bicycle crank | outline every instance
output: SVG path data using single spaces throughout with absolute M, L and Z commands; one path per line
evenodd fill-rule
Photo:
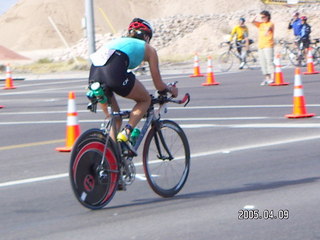
M 126 160 L 125 167 L 124 165 L 125 170 L 122 177 L 123 181 L 126 185 L 129 185 L 133 183 L 135 179 L 136 171 L 136 169 L 132 161 L 133 160 Z

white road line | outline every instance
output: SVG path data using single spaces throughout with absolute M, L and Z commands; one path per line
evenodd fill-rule
M 19 185 L 28 183 L 41 182 L 56 179 L 65 178 L 63 177 L 68 177 L 68 173 L 63 173 L 61 174 L 52 175 L 48 176 L 38 177 L 26 179 L 20 180 L 12 181 L 1 183 L 0 184 L 0 188 L 10 186 Z
M 192 110 L 205 109 L 230 109 L 255 108 L 289 108 L 293 106 L 291 105 L 232 105 L 228 106 L 194 106 L 180 107 L 170 106 L 167 111 L 174 110 L 189 110 L 194 109 Z M 65 113 L 68 111 L 66 110 L 61 110 L 59 111 L 35 111 L 25 112 L 27 111 L 21 112 L 1 112 L 1 115 L 26 115 L 31 114 L 29 115 L 42 114 L 48 114 Z M 320 107 L 320 104 L 308 104 L 307 107 Z M 87 110 L 79 110 L 76 112 L 81 113 L 89 113 L 89 111 Z M 55 101 L 55 99 L 48 99 L 50 100 L 45 100 L 48 101 Z M 98 109 L 97 112 L 102 112 L 102 110 Z M 125 111 L 131 109 L 121 109 Z M 66 105 L 67 107 L 67 102 Z
M 227 152 L 230 153 L 234 152 L 254 149 L 279 145 L 294 143 L 299 142 L 316 140 L 320 139 L 320 135 L 315 135 L 315 136 L 296 138 L 291 139 L 287 139 L 271 142 L 267 142 L 258 144 L 248 145 L 230 148 L 222 149 L 191 154 L 191 159 L 213 155 L 218 154 L 222 154 Z M 41 182 L 68 177 L 68 173 L 63 173 L 59 174 L 40 177 L 31 178 L 19 180 L 11 181 L 0 183 L 0 188 L 30 183 Z M 135 166 L 142 166 L 142 162 L 137 162 L 139 163 L 135 163 Z M 140 173 L 137 178 L 138 179 L 145 180 L 141 177 Z
M 272 123 L 250 124 L 211 124 L 180 124 L 181 127 L 185 129 L 202 128 L 252 128 L 256 129 L 261 128 L 320 128 L 320 123 Z M 0 122 L 0 126 L 15 125 L 24 125 L 47 124 L 66 124 L 66 120 L 50 120 L 46 121 L 31 121 L 9 122 Z M 230 120 L 240 120 L 235 118 L 231 119 L 229 118 L 209 119 L 211 118 L 205 119 L 201 118 L 201 119 L 192 118 L 190 119 L 186 118 L 184 119 L 171 119 L 178 121 L 195 121 L 193 122 L 202 121 L 210 121 L 225 120 L 223 121 Z M 101 123 L 101 120 L 80 120 L 79 123 Z M 247 118 L 243 118 L 243 120 L 249 119 L 251 120 L 253 119 Z

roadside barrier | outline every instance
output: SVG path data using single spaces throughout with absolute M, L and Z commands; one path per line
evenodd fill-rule
M 302 83 L 301 77 L 301 73 L 300 68 L 296 68 L 295 71 L 294 87 L 293 106 L 293 112 L 294 113 L 285 115 L 285 117 L 290 118 L 301 118 L 312 117 L 316 115 L 314 113 L 310 113 L 308 114 L 306 109 Z
M 310 48 L 308 49 L 307 60 L 307 72 L 302 73 L 306 75 L 314 74 L 318 74 L 320 73 L 319 71 L 315 71 L 313 59 L 312 53 L 312 49 Z
M 204 75 L 200 73 L 199 59 L 197 54 L 195 54 L 194 59 L 194 71 L 193 75 L 190 75 L 190 77 L 203 77 Z
M 75 141 L 80 134 L 80 127 L 78 123 L 78 118 L 77 120 L 78 114 L 76 109 L 75 98 L 75 93 L 71 91 L 70 93 L 69 91 L 68 104 L 67 118 L 66 131 L 66 143 L 65 147 L 60 147 L 56 148 L 56 151 L 63 152 L 70 152 L 73 146 Z
M 215 77 L 213 72 L 212 59 L 211 57 L 208 57 L 207 64 L 207 73 L 206 82 L 201 84 L 203 85 L 201 86 L 209 86 L 214 85 L 218 85 L 221 83 L 215 82 Z
M 277 54 L 274 61 L 275 65 L 274 79 L 274 83 L 269 84 L 269 86 L 282 86 L 290 84 L 285 82 L 284 83 L 284 79 L 283 74 L 281 69 L 282 67 L 280 59 L 280 54 Z
M 12 74 L 10 66 L 10 64 L 7 64 L 6 67 L 6 76 L 5 87 L 3 89 L 7 90 L 11 89 L 15 89 L 16 88 L 13 83 Z

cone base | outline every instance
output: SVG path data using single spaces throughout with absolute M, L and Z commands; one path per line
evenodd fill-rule
M 16 87 L 5 87 L 2 89 L 7 90 L 12 89 L 16 89 Z
M 311 114 L 289 114 L 285 115 L 285 117 L 290 118 L 306 118 L 315 116 L 315 114 L 313 113 L 309 113 Z
M 220 83 L 216 82 L 212 83 L 203 83 L 200 85 L 205 86 L 218 85 L 220 85 Z
M 55 149 L 56 151 L 63 152 L 71 152 L 72 148 L 73 147 L 59 147 Z
M 199 74 L 195 75 L 191 75 L 188 77 L 204 77 L 204 75 L 202 74 Z
M 319 74 L 320 72 L 319 71 L 316 71 L 312 72 L 303 72 L 304 75 Z
M 288 83 L 282 82 L 284 83 L 272 83 L 268 85 L 270 86 L 282 86 L 289 85 L 289 83 Z

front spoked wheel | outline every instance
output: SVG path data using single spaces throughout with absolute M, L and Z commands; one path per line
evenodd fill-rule
M 258 58 L 257 54 L 258 56 L 257 50 L 250 50 L 247 56 L 246 61 L 246 65 L 247 65 L 249 69 L 257 69 L 259 66 Z
M 117 187 L 119 174 L 117 161 L 112 141 L 110 138 L 106 150 L 104 163 L 102 164 L 102 159 L 106 142 L 106 136 L 100 129 L 90 129 L 81 135 L 76 142 L 73 148 L 71 156 L 69 174 L 72 188 L 77 199 L 82 205 L 90 209 L 99 209 L 108 204 L 115 194 Z
M 149 132 L 146 138 L 143 151 L 143 164 L 146 177 L 150 186 L 154 192 L 163 197 L 171 197 L 177 194 L 183 187 L 188 177 L 190 166 L 190 150 L 187 138 L 185 134 L 178 124 L 169 120 L 159 121 L 160 125 L 158 129 L 155 125 Z
M 232 68 L 234 59 L 234 56 L 228 51 L 229 52 L 225 52 L 220 55 L 218 59 L 218 64 L 219 68 L 222 72 L 226 72 L 230 70 Z

